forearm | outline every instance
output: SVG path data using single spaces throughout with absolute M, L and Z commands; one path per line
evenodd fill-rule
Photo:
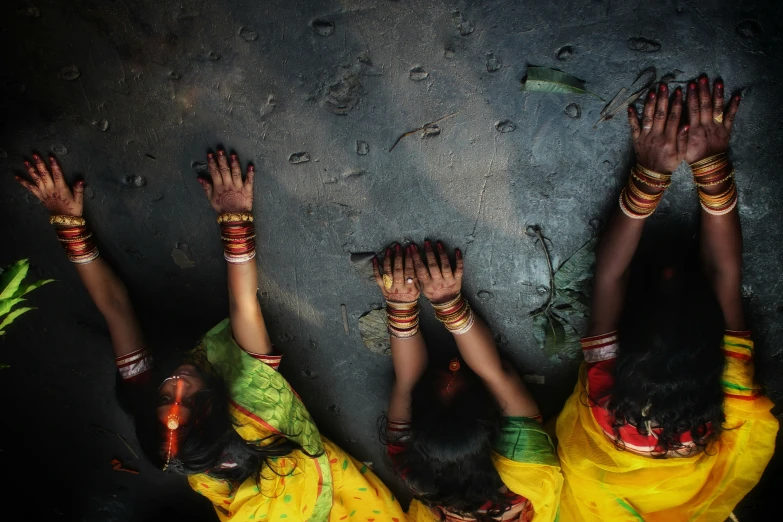
M 705 274 L 710 282 L 723 312 L 726 328 L 732 330 L 746 330 L 741 295 L 741 265 L 742 239 L 740 221 L 736 207 L 724 215 L 713 215 L 702 209 L 701 220 L 700 246 L 702 263 Z M 716 186 L 701 189 L 709 193 L 719 193 L 725 190 L 725 187 Z
M 426 369 L 428 359 L 426 345 L 420 331 L 413 336 L 406 338 L 397 338 L 390 335 L 391 352 L 395 375 L 395 381 L 393 385 L 389 401 L 388 414 L 388 419 L 397 422 L 409 422 L 411 418 L 411 406 L 413 390 Z
M 455 342 L 462 358 L 469 367 L 480 377 L 486 381 L 493 381 L 501 379 L 505 374 L 500 356 L 496 347 L 492 332 L 484 321 L 474 314 L 474 322 L 472 328 L 460 335 L 454 335 Z
M 243 263 L 227 263 L 229 302 L 229 311 L 233 334 L 237 343 L 246 351 L 264 355 L 272 353 L 274 350 L 256 294 L 258 285 L 257 267 L 255 258 Z

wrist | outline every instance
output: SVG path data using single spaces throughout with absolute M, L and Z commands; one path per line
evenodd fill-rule
M 453 335 L 460 335 L 465 333 L 471 329 L 474 323 L 475 316 L 467 300 L 459 293 L 456 297 L 449 301 L 439 304 L 432 303 L 435 311 L 436 317 Z
M 217 219 L 221 229 L 221 238 L 224 248 L 224 257 L 227 262 L 234 264 L 242 264 L 250 261 L 256 256 L 255 239 L 255 234 L 252 214 L 243 212 L 241 213 L 221 213 Z
M 419 332 L 419 306 L 418 301 L 406 302 L 399 302 L 386 300 L 387 326 L 387 330 L 392 338 L 403 339 L 413 337 Z
M 86 264 L 92 262 L 99 256 L 99 252 L 94 240 L 92 232 L 88 228 L 85 219 L 81 217 L 58 214 L 50 216 L 50 224 L 54 225 L 57 236 L 63 247 L 69 260 L 76 264 Z

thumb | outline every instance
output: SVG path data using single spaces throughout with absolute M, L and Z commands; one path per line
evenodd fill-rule
M 74 184 L 73 189 L 74 202 L 76 203 L 77 207 L 77 211 L 80 216 L 82 214 L 83 206 L 84 180 L 79 180 Z
M 677 149 L 680 154 L 684 154 L 687 149 L 687 144 L 689 133 L 690 126 L 686 124 L 680 128 L 677 134 Z
M 197 178 L 197 180 L 202 186 L 204 190 L 209 201 L 211 202 L 213 190 L 213 186 L 210 182 L 206 180 L 201 178 Z

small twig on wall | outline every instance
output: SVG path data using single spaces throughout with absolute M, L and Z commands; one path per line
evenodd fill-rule
M 110 434 L 114 435 L 120 439 L 127 448 L 133 455 L 137 459 L 139 458 L 137 454 L 122 436 L 118 433 L 114 432 L 96 424 L 91 424 L 91 426 L 98 429 Z
M 435 120 L 431 122 L 425 124 L 420 127 L 402 134 L 397 139 L 389 150 L 390 153 L 403 138 L 410 135 L 423 130 L 428 127 L 446 119 L 450 118 L 456 115 L 457 111 L 453 113 Z

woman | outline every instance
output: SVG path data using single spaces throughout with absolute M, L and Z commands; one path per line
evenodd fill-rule
M 25 164 L 32 183 L 18 177 L 19 182 L 42 201 L 51 214 L 50 220 L 90 295 L 108 323 L 122 384 L 119 389 L 122 402 L 134 418 L 138 439 L 147 457 L 156 465 L 171 472 L 187 475 L 192 488 L 212 501 L 220 520 L 307 520 L 311 521 L 366 520 L 401 520 L 405 515 L 394 497 L 372 472 L 320 435 L 300 398 L 277 371 L 281 358 L 272 345 L 256 295 L 257 277 L 252 208 L 254 168 L 249 166 L 244 181 L 238 158 L 219 149 L 216 155 L 208 154 L 210 180 L 199 179 L 219 219 L 228 271 L 229 317 L 207 332 L 201 344 L 184 358 L 172 363 L 158 359 L 154 367 L 125 287 L 100 255 L 82 214 L 84 182 L 78 181 L 71 192 L 55 159 L 51 156 L 49 168 L 37 154 Z
M 769 411 L 772 405 L 753 381 L 753 346 L 741 306 L 741 237 L 734 172 L 727 156 L 730 133 L 740 99 L 733 97 L 724 115 L 723 82 L 717 80 L 711 94 L 706 76 L 687 86 L 688 125 L 680 125 L 683 93 L 677 88 L 671 101 L 665 83 L 647 96 L 641 126 L 634 107 L 628 109 L 637 161 L 598 249 L 591 319 L 586 338 L 581 340 L 585 359 L 578 383 L 557 422 L 558 452 L 565 477 L 561 505 L 561 521 L 726 521 L 736 504 L 757 483 L 773 452 L 778 423 Z M 667 254 L 663 245 L 642 260 L 648 267 L 629 279 L 629 268 L 640 241 L 645 219 L 655 210 L 671 180 L 671 174 L 684 159 L 690 164 L 701 205 L 700 257 L 703 277 L 698 267 L 691 268 L 686 248 Z M 659 256 L 665 261 L 652 268 Z
M 552 443 L 541 427 L 541 418 L 538 407 L 515 370 L 501 360 L 489 328 L 471 309 L 461 292 L 463 261 L 460 251 L 456 250 L 456 267 L 453 271 L 443 244 L 436 242 L 437 255 L 427 240 L 424 247 L 427 263 L 423 262 L 416 245 L 407 246 L 404 256 L 400 245 L 387 249 L 381 276 L 378 259 L 373 260 L 375 278 L 385 298 L 392 355 L 396 378 L 390 399 L 386 427 L 388 453 L 395 469 L 416 496 L 408 511 L 408 520 L 418 522 L 440 521 L 489 520 L 550 522 L 555 519 L 562 479 Z M 437 317 L 453 335 L 461 358 L 434 362 L 428 368 L 428 350 L 419 328 L 418 299 L 421 291 L 431 301 Z

